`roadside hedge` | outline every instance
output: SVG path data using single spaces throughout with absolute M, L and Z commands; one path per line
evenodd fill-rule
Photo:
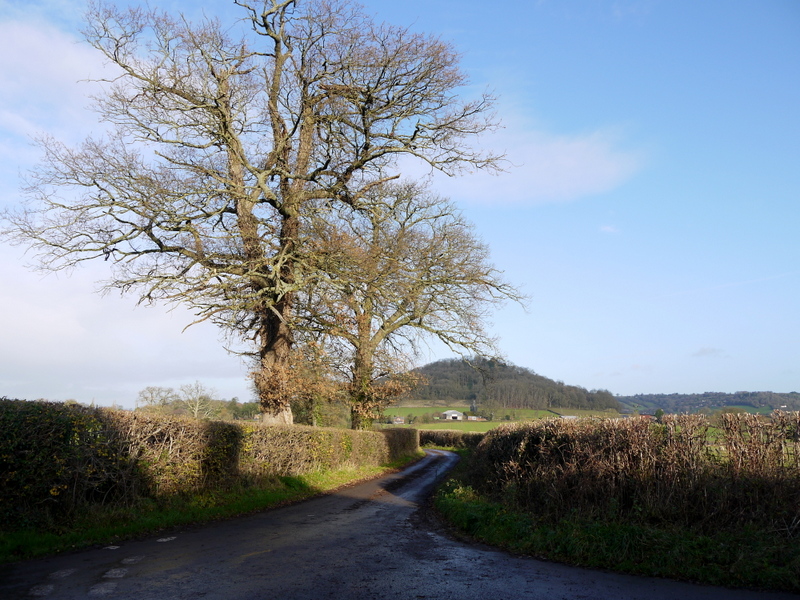
M 800 535 L 800 413 L 775 412 L 770 418 L 744 414 L 725 414 L 716 430 L 703 415 L 666 415 L 660 424 L 644 418 L 563 421 L 547 419 L 514 426 L 504 426 L 490 431 L 474 452 L 467 480 L 473 489 L 512 508 L 530 512 L 554 522 L 569 517 L 582 516 L 602 521 L 621 519 L 651 524 L 668 524 L 708 531 L 756 526 L 791 537 Z
M 0 398 L 0 528 L 8 530 L 69 519 L 78 511 L 94 504 L 131 504 L 142 498 L 155 498 L 242 486 L 267 484 L 278 477 L 339 468 L 350 464 L 357 466 L 385 464 L 418 451 L 417 430 L 358 431 L 297 426 L 274 427 L 253 423 L 202 421 L 50 402 L 32 402 Z
M 474 449 L 482 441 L 486 434 L 479 432 L 468 432 L 456 430 L 435 430 L 421 429 L 419 432 L 419 442 L 421 446 L 434 446 L 452 448 L 467 448 Z

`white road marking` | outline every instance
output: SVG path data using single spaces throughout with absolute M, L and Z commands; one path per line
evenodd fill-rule
M 112 545 L 113 546 L 108 546 L 103 549 L 110 550 L 115 550 L 120 548 L 120 546 L 116 546 Z
M 140 562 L 141 560 L 145 558 L 143 554 L 138 556 L 134 556 L 126 558 L 121 561 L 122 564 L 129 565 L 136 564 Z
M 78 570 L 73 568 L 74 569 L 68 569 L 60 570 L 50 574 L 49 577 L 51 579 L 63 579 L 73 574 Z
M 123 578 L 127 574 L 128 570 L 127 568 L 116 568 L 108 571 L 102 576 L 105 578 Z
M 117 583 L 113 582 L 105 582 L 98 584 L 94 585 L 88 592 L 89 596 L 106 596 L 112 594 L 115 590 Z
M 167 537 L 156 540 L 158 542 L 167 542 L 175 540 L 177 538 L 174 536 L 172 537 Z
M 51 584 L 44 584 L 42 585 L 38 585 L 30 589 L 28 593 L 29 596 L 39 597 L 43 597 L 49 595 L 54 590 L 55 586 Z

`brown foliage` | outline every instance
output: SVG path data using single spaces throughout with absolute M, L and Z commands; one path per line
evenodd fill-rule
M 420 446 L 434 446 L 454 448 L 475 448 L 483 439 L 486 434 L 478 432 L 467 432 L 456 430 L 434 430 L 422 429 L 420 432 Z
M 560 518 L 573 514 L 612 519 L 622 515 L 647 522 L 679 524 L 700 529 L 758 524 L 796 535 L 800 526 L 800 451 L 797 435 L 800 413 L 775 413 L 771 420 L 748 415 L 727 415 L 719 439 L 713 440 L 706 418 L 699 415 L 666 415 L 661 425 L 644 418 L 570 421 L 547 420 L 516 426 L 506 426 L 490 431 L 476 450 L 471 482 L 478 490 L 545 517 Z

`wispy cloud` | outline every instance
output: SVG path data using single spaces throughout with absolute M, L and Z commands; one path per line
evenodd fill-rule
M 695 351 L 692 355 L 693 357 L 706 358 L 712 358 L 723 357 L 725 354 L 724 350 L 718 348 L 710 347 L 703 347 Z
M 88 79 L 100 77 L 108 72 L 100 54 L 78 39 L 50 25 L 28 21 L 11 20 L 0 22 L 0 130 L 4 136 L 30 137 L 46 129 L 57 135 L 60 131 L 84 135 L 97 117 L 84 109 L 89 103 L 88 96 L 97 89 L 98 84 L 83 82 Z
M 616 226 L 610 225 L 603 225 L 599 228 L 602 233 L 609 234 L 617 234 L 621 231 Z
M 584 134 L 560 134 L 550 133 L 506 121 L 506 129 L 487 137 L 483 143 L 484 147 L 505 153 L 510 164 L 505 172 L 495 175 L 480 172 L 452 178 L 437 174 L 433 177 L 434 187 L 456 200 L 479 204 L 530 205 L 569 201 L 610 191 L 624 183 L 643 167 L 645 160 L 642 152 L 623 149 L 619 133 L 602 129 Z

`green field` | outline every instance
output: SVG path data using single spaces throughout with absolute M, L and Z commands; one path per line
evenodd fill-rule
M 399 416 L 406 417 L 411 414 L 415 417 L 419 417 L 427 413 L 431 414 L 443 412 L 449 410 L 456 410 L 461 412 L 468 411 L 470 407 L 468 406 L 428 407 L 416 407 L 392 406 L 384 409 L 384 416 Z
M 417 429 L 442 430 L 456 430 L 466 432 L 486 432 L 509 421 L 497 422 L 499 421 L 442 421 L 444 422 L 426 423 L 415 423 L 409 426 L 405 425 L 400 427 L 411 427 Z
M 531 409 L 507 409 L 499 408 L 494 411 L 493 423 L 557 417 L 562 416 L 571 416 L 586 417 L 595 416 L 616 417 L 620 414 L 613 410 L 605 411 L 596 411 L 562 408 L 554 408 L 549 410 Z M 383 414 L 387 417 L 394 416 L 406 417 L 410 415 L 420 417 L 425 414 L 433 414 L 453 410 L 464 412 L 469 410 L 469 406 L 427 407 L 415 407 L 395 406 L 385 409 Z
M 431 423 L 423 423 L 418 419 L 410 426 L 417 429 L 446 429 L 470 432 L 485 432 L 504 424 L 547 418 L 557 418 L 561 416 L 594 417 L 616 417 L 620 415 L 615 411 L 592 411 L 576 409 L 564 409 L 557 408 L 550 410 L 524 409 L 498 409 L 492 421 L 435 421 Z M 406 418 L 410 415 L 417 418 L 427 414 L 433 414 L 451 410 L 456 410 L 462 412 L 469 410 L 467 406 L 435 407 L 406 407 L 401 406 L 387 408 L 384 412 L 385 417 L 399 416 Z M 407 424 L 398 427 L 409 427 Z

